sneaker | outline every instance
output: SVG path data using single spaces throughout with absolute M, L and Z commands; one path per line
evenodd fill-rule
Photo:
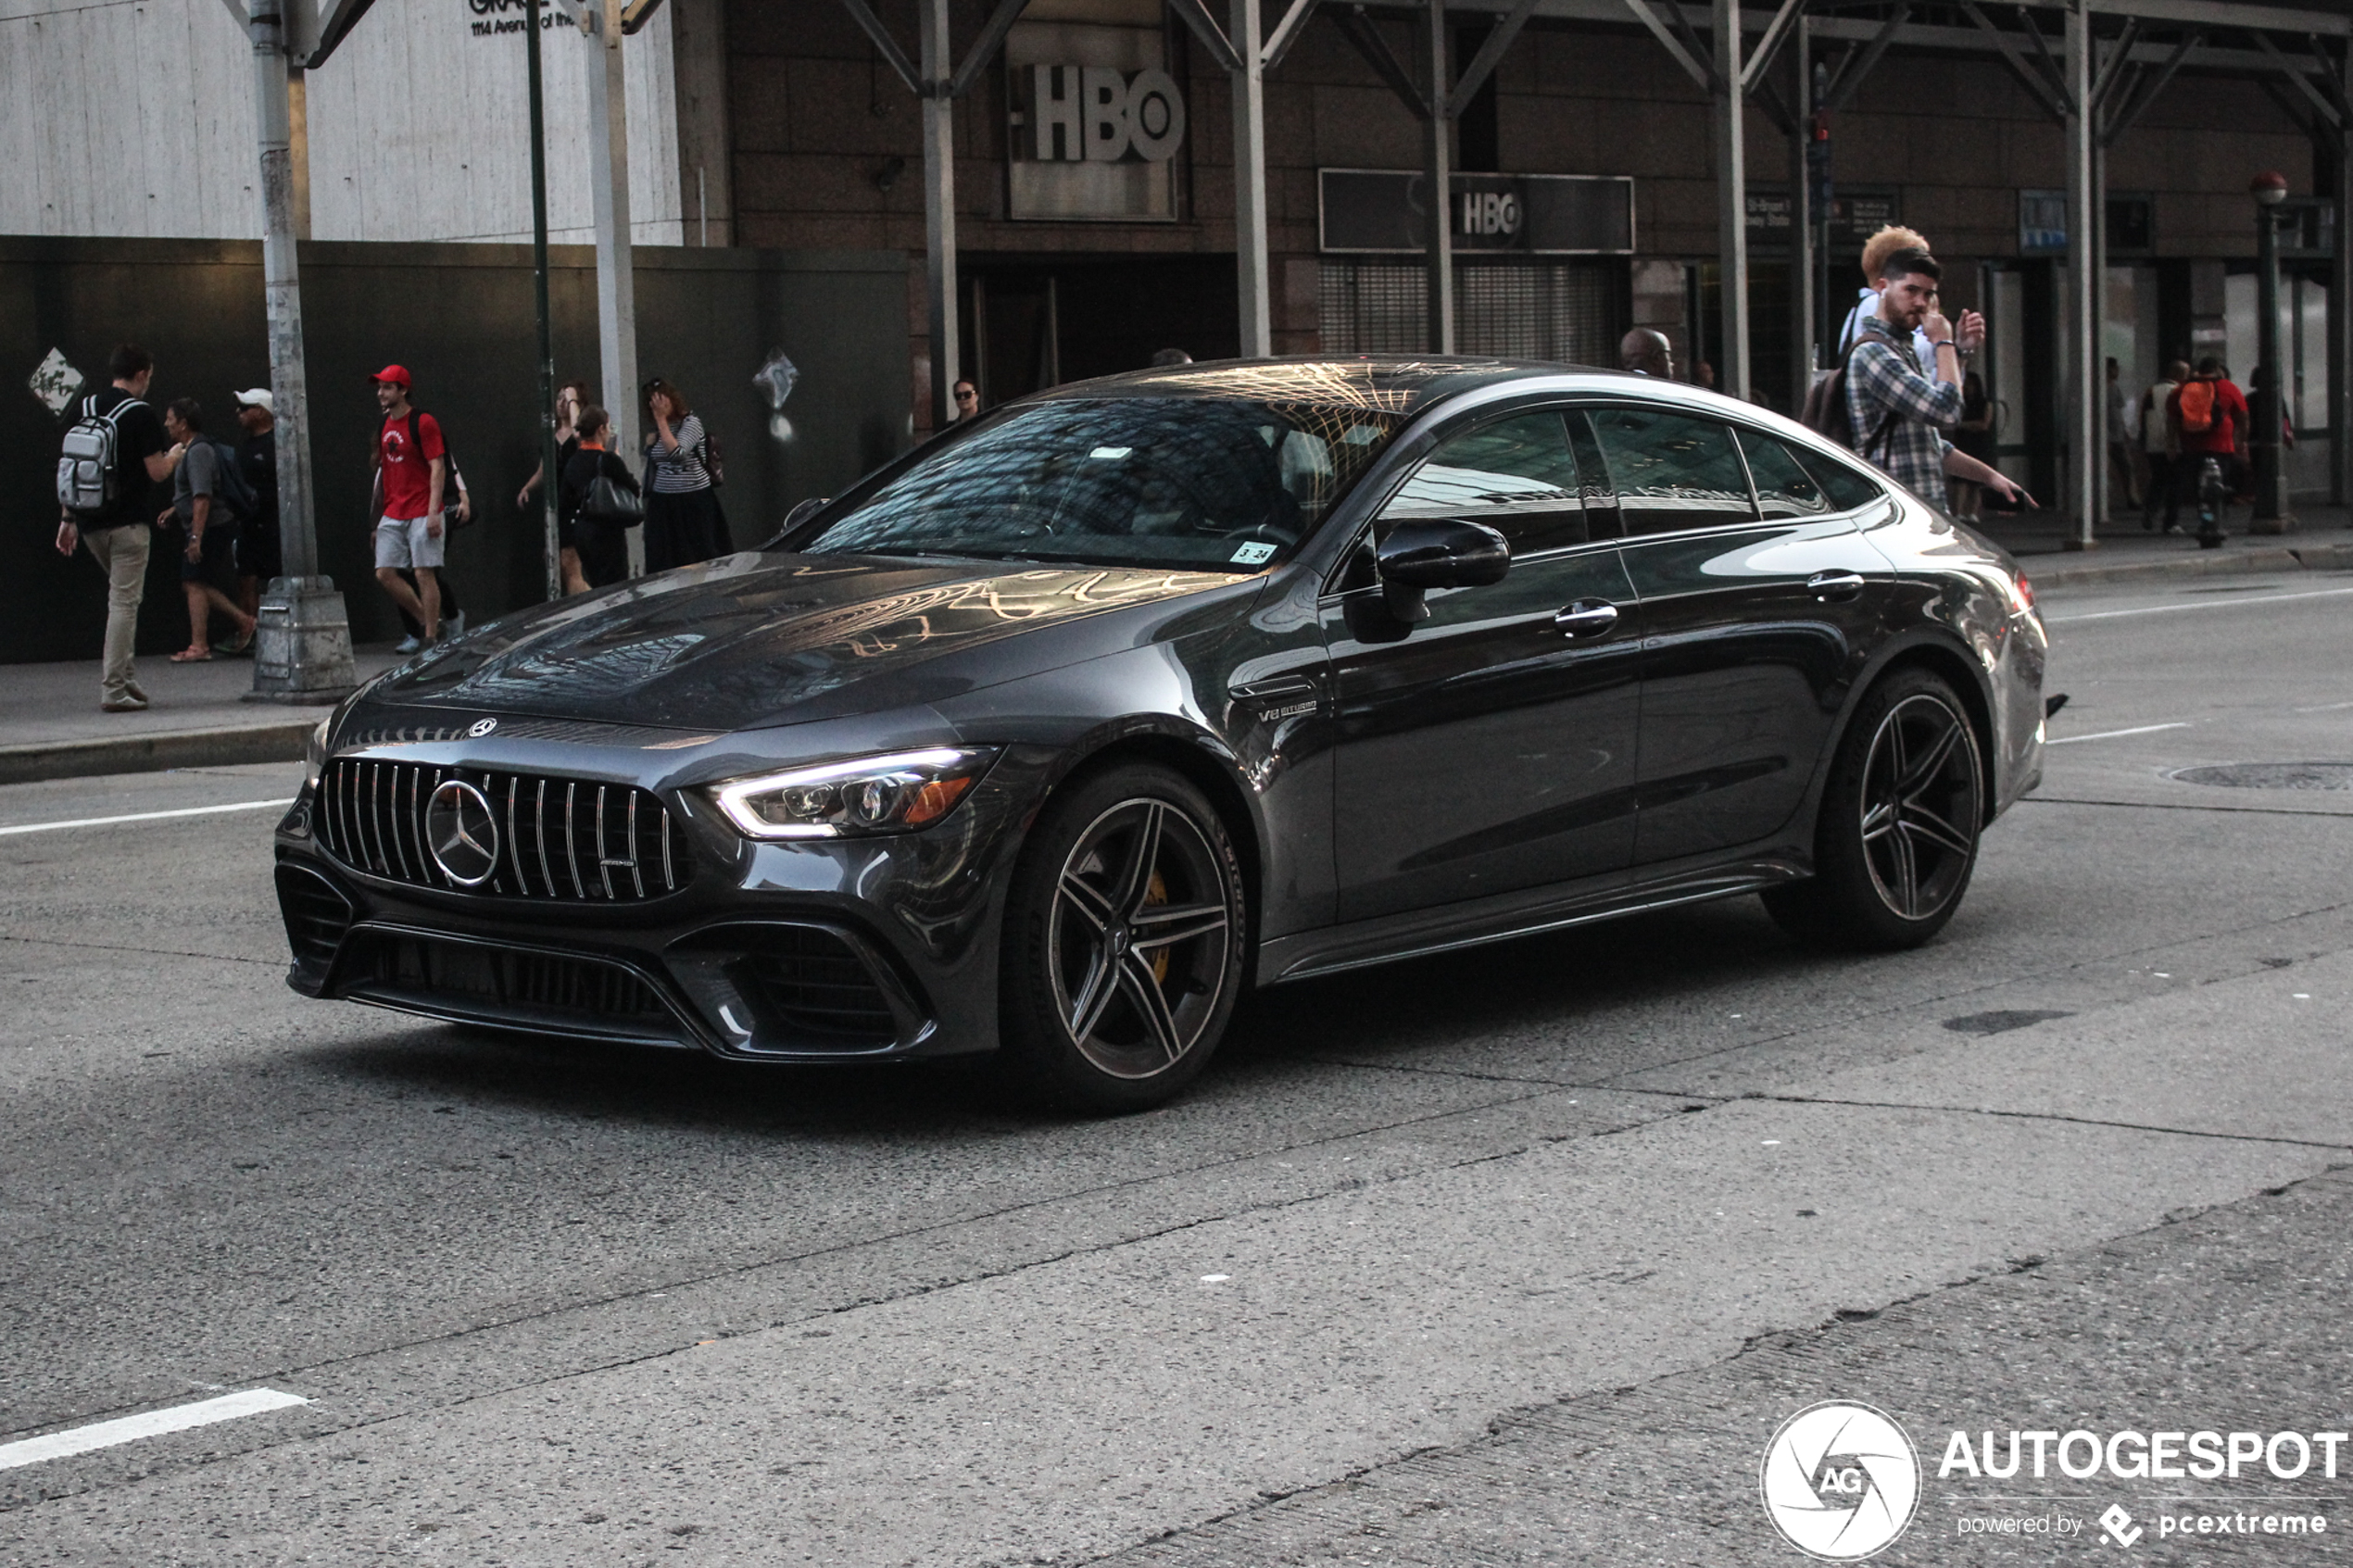
M 102 700 L 102 711 L 113 713 L 144 711 L 150 706 L 145 697 L 130 691 Z
M 421 636 L 411 633 L 396 644 L 394 650 L 398 655 L 407 656 L 418 653 L 424 646 Z
M 466 623 L 466 615 L 461 609 L 453 613 L 451 617 L 445 622 L 442 640 L 448 641 L 459 638 L 465 634 Z
M 125 687 L 127 694 L 143 707 L 148 705 L 150 700 L 147 695 L 135 682 L 127 682 Z

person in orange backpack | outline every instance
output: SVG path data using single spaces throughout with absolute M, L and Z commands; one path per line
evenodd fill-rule
M 2175 437 L 2176 482 L 2192 496 L 2206 458 L 2217 458 L 2234 487 L 2245 462 L 2250 424 L 2249 408 L 2242 391 L 2229 380 L 2220 358 L 2208 355 L 2198 361 L 2194 375 L 2176 389 L 2168 400 L 2168 420 Z

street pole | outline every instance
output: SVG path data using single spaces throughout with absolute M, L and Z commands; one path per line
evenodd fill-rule
M 1719 316 L 1722 338 L 1721 363 L 1717 366 L 1716 389 L 1743 402 L 1751 398 L 1747 244 L 1742 19 L 1737 0 L 1714 0 L 1715 53 L 1719 77 L 1716 104 L 1716 170 L 1719 213 Z
M 1817 342 L 1822 346 L 1820 363 L 1828 369 L 1843 345 L 1830 340 L 1830 334 L 1843 325 L 1843 314 L 1835 310 L 1831 287 L 1831 236 L 1834 205 L 1831 116 L 1827 103 L 1830 82 L 1828 61 L 1816 61 L 1811 68 L 1811 101 L 1815 105 L 1806 166 L 1814 185 L 1810 196 L 1810 215 L 1815 222 L 1815 275 L 1810 281 L 1815 293 Z
M 2254 179 L 2250 188 L 2256 206 L 2258 257 L 2257 359 L 2264 377 L 2251 410 L 2253 428 L 2248 440 L 2254 473 L 2254 503 L 2249 533 L 2278 535 L 2289 532 L 2292 523 L 2285 499 L 2281 445 L 2284 381 L 2279 324 L 2280 289 L 2277 210 L 2288 192 L 2284 176 L 2269 170 Z
M 2068 366 L 2063 380 L 2070 463 L 2066 497 L 2076 521 L 2076 533 L 2063 543 L 2070 550 L 2095 548 L 2099 475 L 2105 459 L 2098 434 L 2098 408 L 2105 387 L 2100 370 L 2098 291 L 2095 255 L 2094 119 L 2090 99 L 2093 38 L 2087 0 L 2070 0 L 2066 17 L 2068 222 L 2067 307 L 2063 314 Z
M 1816 367 L 1816 332 L 1813 276 L 1816 265 L 1815 208 L 1811 165 L 1815 123 L 1810 20 L 1802 14 L 1796 19 L 1789 46 L 1793 55 L 1792 123 L 1789 149 L 1789 182 L 1791 195 L 1789 252 L 1791 315 L 1789 346 L 1790 370 L 1788 411 L 1793 416 L 1803 410 Z
M 953 99 L 948 94 L 953 72 L 949 0 L 917 0 L 926 244 L 927 327 L 930 338 L 931 393 L 934 430 L 944 430 L 956 415 L 951 390 L 961 372 L 954 167 Z
M 289 69 L 282 0 L 251 0 L 248 24 L 253 51 L 264 218 L 263 263 L 277 464 L 283 576 L 272 580 L 258 607 L 253 698 L 299 704 L 336 702 L 358 684 L 344 599 L 320 570 L 311 483 L 309 428 L 296 245 Z
M 1444 0 L 1428 0 L 1428 113 L 1426 119 L 1426 186 L 1428 219 L 1426 245 L 1428 281 L 1427 338 L 1430 354 L 1448 355 L 1454 353 L 1453 272 L 1451 234 L 1453 220 L 1447 103 L 1451 93 L 1448 66 L 1447 24 Z
M 1240 355 L 1247 359 L 1272 355 L 1264 99 L 1265 48 L 1261 44 L 1260 0 L 1233 0 L 1229 10 L 1230 42 L 1240 67 L 1232 76 L 1234 161 Z
M 593 25 L 588 69 L 592 201 L 596 247 L 600 354 L 604 404 L 610 420 L 613 447 L 633 468 L 641 455 L 626 126 L 621 0 L 591 0 L 585 13 Z M 632 575 L 643 571 L 642 529 L 629 532 Z
M 559 450 L 555 433 L 554 384 L 548 271 L 548 234 L 541 38 L 542 0 L 527 0 L 527 72 L 534 230 L 535 292 L 538 355 L 542 483 L 540 489 L 547 597 L 551 602 L 563 595 L 558 521 Z

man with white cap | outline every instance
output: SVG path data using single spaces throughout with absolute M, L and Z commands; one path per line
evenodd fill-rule
M 283 575 L 274 430 L 274 399 L 269 388 L 256 388 L 234 393 L 238 422 L 246 438 L 237 451 L 237 467 L 258 499 L 258 514 L 238 530 L 236 550 L 242 607 L 247 615 L 257 615 L 260 594 L 274 578 Z

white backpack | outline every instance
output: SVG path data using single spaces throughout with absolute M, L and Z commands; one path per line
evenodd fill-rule
M 65 434 L 57 473 L 57 497 L 62 508 L 85 518 L 106 513 L 119 499 L 119 418 L 124 409 L 141 404 L 139 399 L 125 398 L 103 414 L 97 411 L 95 394 L 83 400 L 82 416 Z

